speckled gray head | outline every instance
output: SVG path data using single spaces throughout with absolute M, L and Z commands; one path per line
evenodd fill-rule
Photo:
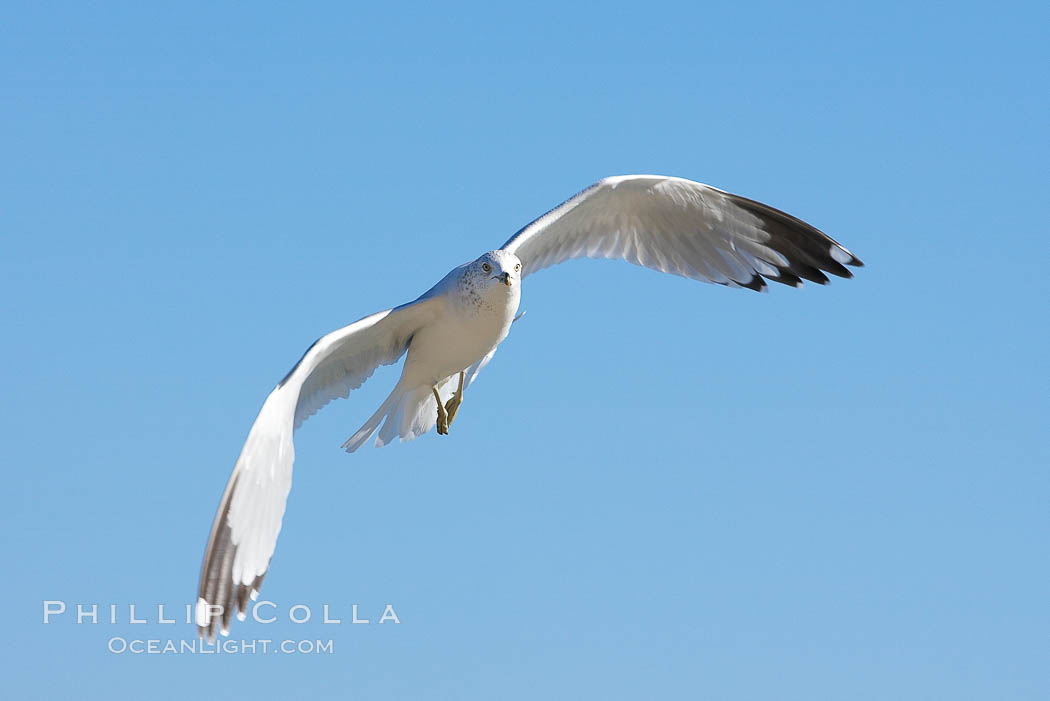
M 501 250 L 494 250 L 486 253 L 470 264 L 466 272 L 468 276 L 479 278 L 492 284 L 500 284 L 510 287 L 518 287 L 521 282 L 522 265 L 518 257 L 511 253 Z

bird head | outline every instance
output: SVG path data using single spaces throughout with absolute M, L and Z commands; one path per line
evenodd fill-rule
M 504 285 L 508 287 L 515 287 L 520 285 L 522 268 L 521 262 L 514 254 L 500 250 L 494 250 L 481 256 L 472 263 L 473 272 L 488 284 L 495 285 Z

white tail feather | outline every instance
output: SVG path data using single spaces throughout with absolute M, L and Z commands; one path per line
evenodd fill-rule
M 427 432 L 436 425 L 437 414 L 436 405 L 432 389 L 425 386 L 408 389 L 404 389 L 399 384 L 374 414 L 341 446 L 349 453 L 353 453 L 378 431 L 376 447 L 384 446 L 399 437 L 404 442 L 410 441 Z M 442 380 L 439 386 L 439 392 L 444 402 L 454 392 L 458 378 L 458 374 Z
M 359 448 L 374 434 L 388 414 L 400 404 L 401 387 L 397 386 L 376 411 L 355 434 L 350 437 L 341 447 L 349 453 L 353 453 Z

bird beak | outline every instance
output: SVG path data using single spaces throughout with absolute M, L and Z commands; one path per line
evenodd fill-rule
M 509 287 L 512 286 L 512 282 L 509 273 L 505 272 L 499 276 L 495 276 L 495 280 L 496 279 L 504 284 Z

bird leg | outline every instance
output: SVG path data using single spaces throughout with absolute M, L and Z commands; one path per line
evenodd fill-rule
M 465 371 L 461 371 L 459 375 L 458 389 L 446 404 L 444 408 L 447 414 L 447 421 L 446 434 L 447 432 L 447 427 L 450 427 L 463 400 L 463 394 Z
M 435 385 L 432 389 L 437 403 L 437 432 L 441 435 L 447 435 L 449 422 L 448 415 L 445 408 L 442 403 L 438 389 Z

